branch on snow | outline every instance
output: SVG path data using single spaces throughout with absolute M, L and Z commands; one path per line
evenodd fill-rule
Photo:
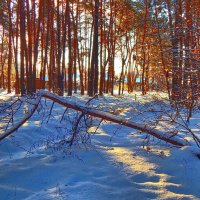
M 180 139 L 181 138 L 174 137 L 168 133 L 165 133 L 156 129 L 139 123 L 135 123 L 121 117 L 105 112 L 84 106 L 79 105 L 64 98 L 56 95 L 52 93 L 46 91 L 40 90 L 31 110 L 25 116 L 21 121 L 17 123 L 11 128 L 6 131 L 2 134 L 0 136 L 0 141 L 2 140 L 11 134 L 15 131 L 21 126 L 33 115 L 37 108 L 40 102 L 41 98 L 46 98 L 52 100 L 52 101 L 61 105 L 67 108 L 71 108 L 72 109 L 80 112 L 87 115 L 98 118 L 115 123 L 128 127 L 144 132 L 157 138 L 173 145 L 178 146 L 185 146 L 186 142 L 185 141 Z

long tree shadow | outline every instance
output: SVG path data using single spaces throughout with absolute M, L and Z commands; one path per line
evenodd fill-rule
M 131 183 L 133 183 L 133 187 L 137 187 L 139 190 L 144 192 L 148 196 L 146 197 L 153 195 L 155 199 L 196 199 L 200 196 L 200 192 L 192 188 L 191 185 L 193 181 L 198 180 L 199 177 L 195 177 L 194 169 L 198 173 L 198 167 L 189 162 L 192 160 L 188 156 L 188 161 L 184 160 L 184 155 L 182 158 L 171 155 L 169 149 L 159 151 L 168 156 L 155 155 L 153 151 L 151 152 L 146 151 L 141 147 L 144 140 L 144 136 L 140 134 L 133 134 L 132 130 L 127 128 L 121 128 L 115 135 L 111 142 L 107 142 L 109 148 L 104 148 L 105 155 L 110 162 L 121 169 L 121 170 Z M 105 138 L 110 139 L 112 135 L 113 130 L 117 129 L 118 125 L 114 126 L 113 124 L 102 126 L 98 133 L 96 137 L 100 138 L 95 140 L 105 141 Z M 189 173 L 186 177 L 185 175 L 186 170 Z M 184 162 L 188 162 L 188 166 L 185 165 Z M 190 180 L 187 178 L 190 177 Z

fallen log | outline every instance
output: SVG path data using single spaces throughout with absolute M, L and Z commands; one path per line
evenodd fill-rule
M 31 110 L 21 121 L 17 123 L 11 128 L 0 135 L 0 141 L 2 140 L 11 134 L 15 131 L 21 126 L 33 115 L 37 108 L 39 103 L 40 103 L 41 98 L 46 98 L 65 107 L 75 110 L 90 116 L 98 118 L 115 123 L 128 127 L 144 132 L 159 139 L 171 144 L 177 146 L 181 147 L 186 145 L 185 141 L 180 139 L 176 136 L 170 135 L 169 133 L 165 133 L 154 128 L 142 124 L 129 121 L 128 120 L 118 116 L 92 108 L 86 106 L 82 106 L 68 100 L 62 97 L 56 95 L 52 93 L 46 91 L 40 90 L 38 93 L 38 97 L 37 97 Z

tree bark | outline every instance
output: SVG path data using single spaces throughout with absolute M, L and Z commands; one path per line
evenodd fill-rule
M 21 95 L 25 95 L 26 93 L 25 85 L 25 81 L 24 74 L 25 76 L 24 69 L 25 63 L 24 65 L 25 57 L 26 40 L 25 35 L 25 14 L 24 10 L 25 8 L 24 4 L 24 0 L 19 0 L 19 3 L 20 7 L 19 5 L 20 21 L 20 43 L 21 47 L 20 58 L 21 63 L 20 70 L 20 83 L 21 91 Z
M 71 96 L 72 94 L 72 49 L 71 34 L 71 26 L 70 13 L 70 9 L 69 0 L 67 2 L 67 7 L 66 11 L 67 17 L 68 33 L 68 59 L 69 64 L 68 67 L 68 96 Z
M 7 80 L 7 83 L 8 93 L 11 93 L 11 74 L 12 58 L 12 25 L 11 10 L 11 0 L 8 0 L 7 5 L 8 3 L 8 8 L 9 24 L 9 39 L 8 46 L 9 50 L 8 63 Z

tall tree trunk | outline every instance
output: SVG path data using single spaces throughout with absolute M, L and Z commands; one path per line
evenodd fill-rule
M 34 0 L 33 1 L 33 5 L 32 3 L 33 7 L 33 22 L 34 26 L 33 24 L 34 34 L 34 61 L 33 66 L 32 81 L 33 91 L 35 94 L 36 90 L 36 66 L 38 58 L 38 54 L 39 40 L 41 29 L 41 20 L 43 16 L 44 12 L 43 14 L 43 2 L 41 1 L 39 1 L 39 8 L 38 19 L 36 20 L 36 4 Z M 36 26 L 36 22 L 37 20 L 37 29 Z
M 24 10 L 25 10 L 24 4 L 24 0 L 19 0 L 19 6 L 20 22 L 20 47 L 21 45 L 20 51 L 21 49 L 20 56 L 20 60 L 21 64 L 20 69 L 20 80 L 21 94 L 22 96 L 26 94 L 25 84 L 25 80 L 24 75 L 25 75 L 24 71 L 25 51 L 26 46 L 25 31 L 25 14 Z
M 166 84 L 168 95 L 169 100 L 171 97 L 170 85 L 169 78 L 169 71 L 166 67 L 166 63 L 164 58 L 165 58 L 164 54 L 164 50 L 160 31 L 160 26 L 158 18 L 158 12 L 157 5 L 155 2 L 155 11 L 156 23 L 158 32 L 158 36 L 160 51 L 161 60 L 163 69 L 164 71 Z
M 181 90 L 180 92 L 181 86 L 181 71 L 179 67 L 178 58 L 178 37 L 177 33 L 178 27 L 177 28 L 176 26 L 178 26 L 178 12 L 176 8 L 175 7 L 175 17 L 174 21 L 175 25 L 175 28 L 173 26 L 173 20 L 172 15 L 171 4 L 169 0 L 166 0 L 167 4 L 169 23 L 170 33 L 172 48 L 172 95 L 172 100 L 176 101 L 180 100 L 181 94 Z M 177 0 L 175 2 L 176 7 L 177 7 Z
M 71 26 L 70 13 L 70 9 L 69 0 L 68 0 L 66 5 L 67 5 L 66 13 L 67 15 L 68 34 L 68 63 L 69 61 L 68 68 L 68 96 L 71 96 L 72 94 L 72 49 L 71 34 Z
M 8 9 L 9 23 L 9 34 L 8 49 L 9 49 L 8 52 L 9 50 L 8 63 L 7 78 L 7 89 L 8 93 L 11 93 L 11 75 L 12 59 L 12 25 L 11 10 L 11 0 L 7 0 Z
M 32 49 L 33 43 L 32 36 L 33 26 L 32 19 L 30 17 L 30 11 L 29 0 L 26 0 L 26 4 L 27 10 L 26 14 L 27 18 L 27 22 L 28 26 L 27 25 L 28 33 L 28 46 L 27 44 L 28 52 L 28 73 L 29 71 L 28 76 L 28 80 L 27 80 L 29 87 L 28 89 L 30 94 L 33 93 L 33 79 L 32 81 L 33 75 L 32 73 L 33 69 L 32 71 L 33 60 L 32 51 L 33 47 Z
M 95 9 L 93 17 L 94 22 L 94 26 L 93 43 L 92 57 L 91 62 L 91 71 L 89 75 L 89 80 L 88 84 L 90 85 L 90 90 L 88 92 L 89 96 L 93 96 L 94 94 L 98 93 L 98 77 L 99 73 L 98 68 L 98 36 L 99 18 L 99 0 L 95 0 Z
M 57 74 L 58 90 L 58 94 L 63 96 L 64 93 L 62 85 L 63 85 L 63 79 L 64 77 L 62 76 L 61 61 L 61 30 L 60 13 L 60 2 L 61 1 L 57 0 L 57 68 L 58 74 Z

